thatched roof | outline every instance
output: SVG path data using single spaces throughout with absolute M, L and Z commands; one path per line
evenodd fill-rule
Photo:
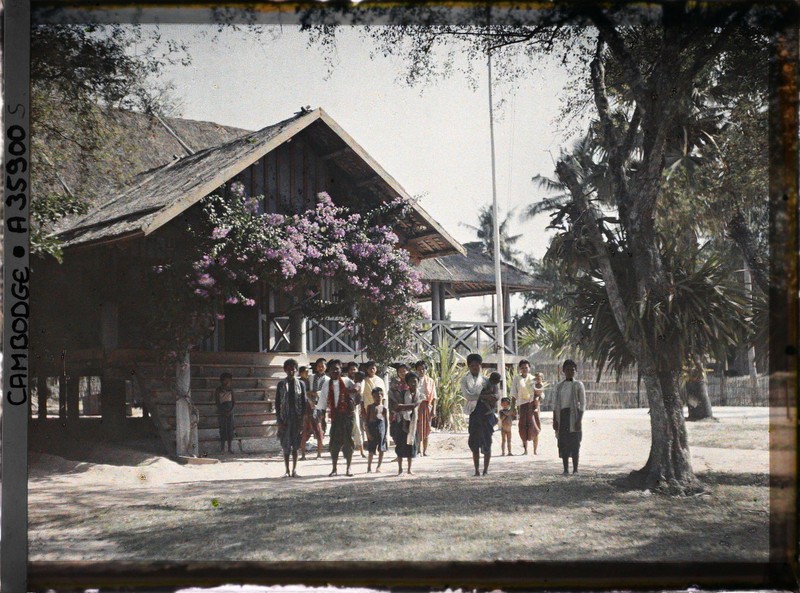
M 33 191 L 43 195 L 50 193 L 61 194 L 67 191 L 79 194 L 95 203 L 106 200 L 105 196 L 120 194 L 139 173 L 162 166 L 191 153 L 228 142 L 251 131 L 208 122 L 164 117 L 115 109 L 103 109 L 98 107 L 92 115 L 91 125 L 103 156 L 84 153 L 77 142 L 70 141 L 45 129 L 40 130 L 44 143 L 39 164 L 41 168 L 35 178 Z
M 441 282 L 448 285 L 449 291 L 458 296 L 477 296 L 495 293 L 495 278 L 493 258 L 484 252 L 480 242 L 463 243 L 467 255 L 453 255 L 428 259 L 419 263 L 416 267 L 425 282 Z M 522 292 L 543 292 L 548 289 L 548 284 L 510 264 L 502 264 L 501 269 L 503 286 L 513 293 Z M 421 295 L 421 299 L 430 298 L 430 291 Z
M 409 197 L 406 191 L 335 122 L 321 108 L 313 111 L 299 113 L 289 119 L 168 162 L 137 176 L 128 188 L 94 207 L 87 215 L 71 220 L 58 230 L 58 235 L 67 247 L 76 245 L 150 234 L 217 189 L 224 183 L 297 134 L 305 133 L 318 149 L 328 156 L 333 162 L 381 201 L 389 201 L 398 196 Z M 460 244 L 453 238 L 418 205 L 409 220 L 397 225 L 401 237 L 421 258 L 464 252 Z M 168 121 L 167 126 L 180 128 L 180 124 Z

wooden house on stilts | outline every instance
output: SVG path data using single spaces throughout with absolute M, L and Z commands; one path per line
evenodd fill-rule
M 55 437 L 62 431 L 126 438 L 158 433 L 168 453 L 175 451 L 175 396 L 156 352 L 148 348 L 147 317 L 161 304 L 141 288 L 155 261 L 169 255 L 187 237 L 188 229 L 199 213 L 201 199 L 223 191 L 234 181 L 242 182 L 246 196 L 263 196 L 258 208 L 271 213 L 294 213 L 313 206 L 318 192 L 327 192 L 335 202 L 357 211 L 407 195 L 404 189 L 323 110 L 302 111 L 284 121 L 255 132 L 177 119 L 159 119 L 148 128 L 152 143 L 143 137 L 137 148 L 148 165 L 123 188 L 113 190 L 84 216 L 70 219 L 55 232 L 64 245 L 63 263 L 44 257 L 33 262 L 32 303 L 34 317 L 32 374 L 38 393 L 32 404 L 32 436 Z M 239 397 L 235 427 L 239 449 L 266 448 L 274 441 L 273 393 L 287 356 L 305 361 L 319 354 L 351 357 L 360 349 L 338 320 L 308 320 L 291 311 L 284 294 L 261 280 L 249 288 L 255 307 L 219 303 L 224 316 L 199 351 L 192 353 L 192 397 L 200 412 L 200 451 L 216 451 L 218 440 L 212 393 L 221 372 L 232 372 Z M 466 257 L 469 253 L 417 204 L 409 217 L 393 226 L 402 246 L 417 264 L 432 258 Z M 128 113 L 127 117 L 141 120 L 149 116 Z

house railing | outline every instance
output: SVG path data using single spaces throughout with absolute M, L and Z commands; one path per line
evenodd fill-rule
M 498 340 L 498 324 L 494 323 L 462 321 L 438 320 L 423 320 L 418 322 L 415 331 L 415 339 L 418 351 L 428 351 L 437 348 L 440 344 L 447 343 L 449 347 L 459 354 L 465 356 L 471 352 L 493 354 L 499 351 Z M 515 355 L 517 351 L 517 328 L 515 321 L 504 326 L 502 345 L 507 355 Z
M 445 342 L 458 354 L 465 356 L 471 352 L 494 354 L 498 351 L 498 328 L 496 323 L 440 320 L 442 321 L 421 320 L 416 323 L 413 334 L 414 351 L 419 354 L 433 350 Z M 333 318 L 324 320 L 306 319 L 303 327 L 306 352 L 311 355 L 324 354 L 356 355 L 361 354 L 361 348 L 346 320 Z M 270 317 L 270 338 L 269 351 L 284 352 L 290 350 L 289 327 L 289 317 Z M 504 325 L 504 337 L 502 341 L 506 354 L 513 355 L 517 354 L 517 329 L 516 322 Z

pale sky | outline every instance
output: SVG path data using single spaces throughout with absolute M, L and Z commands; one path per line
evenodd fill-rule
M 181 117 L 256 130 L 286 118 L 303 106 L 322 107 L 413 196 L 421 196 L 421 205 L 460 242 L 475 240 L 474 232 L 461 223 L 476 224 L 478 207 L 492 201 L 488 84 L 485 66 L 477 88 L 473 90 L 463 76 L 458 74 L 427 87 L 409 87 L 400 81 L 405 69 L 399 58 L 368 58 L 371 41 L 362 39 L 355 28 L 339 32 L 335 64 L 330 72 L 320 49 L 308 47 L 308 37 L 294 26 L 270 27 L 270 33 L 256 36 L 224 30 L 213 43 L 208 36 L 215 28 L 192 25 L 160 25 L 163 39 L 179 39 L 188 44 L 192 65 L 169 67 L 163 78 L 175 84 L 175 96 L 182 102 Z M 558 120 L 559 97 L 563 95 L 567 77 L 557 65 L 542 62 L 534 73 L 510 87 L 495 88 L 495 104 L 500 93 L 506 100 L 495 116 L 495 140 L 498 202 L 502 213 L 537 201 L 545 195 L 530 180 L 536 173 L 553 177 L 554 161 L 562 147 L 570 145 L 570 139 Z M 512 232 L 525 234 L 518 244 L 521 251 L 541 257 L 547 248 L 546 215 L 525 224 L 515 217 Z M 454 320 L 477 320 L 488 316 L 489 297 L 447 301 Z M 523 300 L 514 298 L 511 313 L 516 313 Z

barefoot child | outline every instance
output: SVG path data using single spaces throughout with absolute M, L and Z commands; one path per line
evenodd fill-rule
M 388 412 L 386 408 L 382 403 L 383 395 L 383 391 L 379 386 L 372 390 L 373 403 L 367 406 L 367 419 L 366 424 L 368 440 L 367 445 L 369 454 L 368 459 L 368 468 L 367 472 L 370 473 L 374 453 L 378 451 L 378 462 L 375 471 L 380 473 L 380 468 L 383 458 L 384 453 L 388 448 L 387 438 L 388 430 Z
M 501 443 L 501 447 L 502 455 L 505 457 L 506 445 L 508 449 L 508 455 L 511 456 L 511 437 L 513 418 L 513 411 L 511 408 L 511 400 L 507 397 L 503 397 L 501 400 L 501 409 L 499 414 L 500 418 L 502 442 Z
M 298 454 L 301 444 L 301 434 L 303 426 L 303 421 L 307 406 L 305 385 L 296 375 L 298 365 L 294 359 L 287 359 L 283 366 L 287 377 L 278 383 L 276 391 L 275 404 L 275 411 L 278 423 L 278 436 L 282 448 L 286 470 L 285 477 L 298 477 L 296 470 Z M 292 466 L 290 471 L 289 460 L 292 456 Z
M 323 440 L 324 431 L 320 422 L 320 418 L 316 410 L 319 397 L 317 392 L 308 391 L 306 395 L 306 410 L 304 415 L 300 449 L 301 453 L 301 460 L 306 460 L 306 445 L 310 437 L 313 435 L 317 442 L 317 459 L 321 458 L 322 454 Z
M 221 452 L 225 453 L 225 446 L 227 442 L 228 453 L 232 453 L 232 442 L 234 435 L 234 416 L 233 412 L 235 403 L 234 393 L 232 389 L 232 375 L 228 372 L 220 374 L 220 385 L 215 389 L 214 398 L 217 408 Z
M 353 435 L 354 442 L 360 453 L 361 457 L 366 457 L 364 450 L 364 440 L 362 434 L 360 404 L 356 410 L 354 418 Z M 349 362 L 347 369 L 347 376 L 355 385 L 360 396 L 363 392 L 363 385 L 365 376 L 363 372 L 358 371 L 358 363 L 354 362 Z

